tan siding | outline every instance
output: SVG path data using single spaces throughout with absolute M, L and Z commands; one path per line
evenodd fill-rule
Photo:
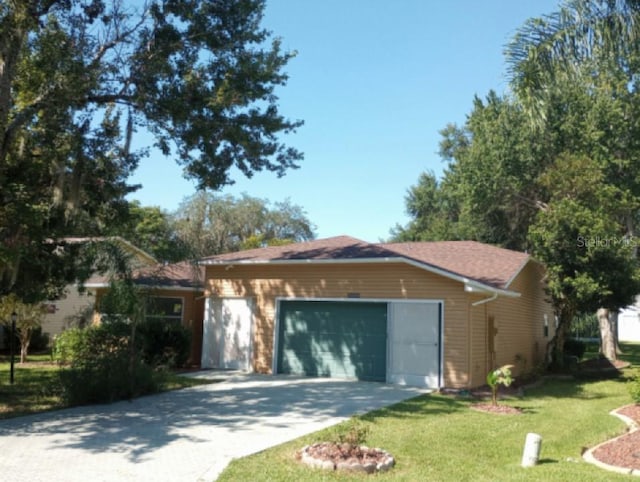
M 472 302 L 479 301 L 483 298 L 478 299 L 469 301 L 469 310 L 471 322 L 471 338 L 470 343 L 471 361 L 469 386 L 478 386 L 484 384 L 489 369 L 491 364 L 488 351 L 487 316 L 487 303 L 473 307 Z
M 276 301 L 278 297 L 315 298 L 346 298 L 351 294 L 357 293 L 361 298 L 374 299 L 428 299 L 444 301 L 444 360 L 443 373 L 446 386 L 467 386 L 469 382 L 467 374 L 468 359 L 467 320 L 467 298 L 462 284 L 405 264 L 393 263 L 382 265 L 347 264 L 333 265 L 261 265 L 257 266 L 237 265 L 229 269 L 222 267 L 207 267 L 206 297 L 250 297 L 256 299 L 256 308 L 254 320 L 254 350 L 253 367 L 257 372 L 270 372 L 272 367 Z
M 237 265 L 230 268 L 213 266 L 207 267 L 205 295 L 212 298 L 235 297 L 249 297 L 255 300 L 253 368 L 257 371 L 266 373 L 272 370 L 276 299 L 280 297 L 345 299 L 356 292 L 362 299 L 427 299 L 444 301 L 444 355 L 443 376 L 445 387 L 470 387 L 485 384 L 487 371 L 502 364 L 516 364 L 515 374 L 530 369 L 542 360 L 547 341 L 553 336 L 553 316 L 551 308 L 545 300 L 542 284 L 543 271 L 536 263 L 529 263 L 509 288 L 523 294 L 520 298 L 501 298 L 473 307 L 472 303 L 487 299 L 488 295 L 465 293 L 463 284 L 402 263 L 377 264 L 345 264 L 335 265 Z M 494 364 L 488 352 L 487 318 L 493 315 L 498 332 L 495 339 L 496 360 Z M 549 338 L 543 339 L 543 313 L 548 315 L 550 326 Z
M 498 332 L 496 340 L 496 349 L 497 353 L 496 366 L 501 366 L 505 364 L 513 364 L 515 374 L 529 371 L 544 360 L 546 345 L 553 335 L 554 331 L 554 320 L 552 307 L 546 300 L 543 285 L 543 271 L 538 264 L 530 262 L 511 285 L 511 289 L 522 294 L 520 298 L 511 299 L 501 298 L 492 303 L 488 304 L 488 314 L 495 316 Z M 549 335 L 546 339 L 543 335 L 544 314 L 547 314 L 549 322 Z

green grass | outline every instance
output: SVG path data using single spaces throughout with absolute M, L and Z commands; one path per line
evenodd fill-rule
M 10 362 L 8 356 L 0 356 L 0 419 L 3 419 L 67 407 L 61 398 L 57 373 L 61 368 L 52 361 L 49 354 L 44 355 L 30 355 L 26 364 L 22 365 L 16 361 L 14 368 L 14 384 L 10 385 Z M 160 391 L 173 390 L 201 384 L 211 383 L 211 380 L 201 380 L 179 376 L 168 372 L 162 379 Z
M 524 414 L 515 416 L 487 414 L 469 409 L 471 401 L 436 395 L 421 396 L 360 417 L 370 428 L 367 445 L 387 449 L 396 459 L 396 465 L 390 472 L 376 475 L 375 480 L 428 481 L 486 481 L 509 480 L 528 481 L 551 480 L 555 481 L 578 480 L 582 481 L 629 480 L 625 477 L 607 472 L 583 461 L 581 454 L 585 449 L 624 432 L 625 424 L 608 414 L 611 410 L 631 402 L 624 378 L 594 381 L 553 379 L 534 389 L 528 389 L 523 399 L 510 399 L 500 402 L 523 408 Z M 364 476 L 310 469 L 296 461 L 294 453 L 306 444 L 327 440 L 335 429 L 327 429 L 249 457 L 233 461 L 220 477 L 219 481 L 290 481 L 365 480 Z M 537 467 L 522 469 L 520 465 L 525 438 L 528 431 L 542 435 L 541 461 Z M 640 345 L 625 344 L 625 358 L 633 363 L 640 360 Z

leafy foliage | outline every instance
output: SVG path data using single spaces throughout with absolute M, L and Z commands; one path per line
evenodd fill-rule
M 329 437 L 329 441 L 338 444 L 347 444 L 355 446 L 360 446 L 366 444 L 370 432 L 370 428 L 369 424 L 363 422 L 357 418 L 353 418 L 345 422 L 336 426 Z
M 633 402 L 637 404 L 640 403 L 640 374 L 636 371 L 630 378 L 627 383 L 627 387 L 629 394 L 632 398 Z
M 631 302 L 640 290 L 640 274 L 637 257 L 637 225 L 640 209 L 640 165 L 635 161 L 640 154 L 640 98 L 638 88 L 640 4 L 634 1 L 568 0 L 553 14 L 528 21 L 518 32 L 506 52 L 512 73 L 513 96 L 500 97 L 491 91 L 483 101 L 475 97 L 472 110 L 463 126 L 447 126 L 442 132 L 441 157 L 449 163 L 441 181 L 423 174 L 407 199 L 407 209 L 413 218 L 406 228 L 397 228 L 393 234 L 398 239 L 472 239 L 528 252 L 547 266 L 546 288 L 560 319 L 549 354 L 562 364 L 564 343 L 575 316 L 602 308 L 613 312 Z
M 141 206 L 138 200 L 130 203 L 126 220 L 109 228 L 112 234 L 123 237 L 139 248 L 151 254 L 159 261 L 173 263 L 188 259 L 191 253 L 188 246 L 177 235 L 171 215 L 156 206 Z
M 155 391 L 156 387 L 152 367 L 131 356 L 132 351 L 135 350 L 134 342 L 129 335 L 130 331 L 129 324 L 122 322 L 111 322 L 80 330 L 81 336 L 74 335 L 76 340 L 66 346 L 72 350 L 70 367 L 60 370 L 60 380 L 63 390 L 63 400 L 71 405 L 112 402 L 116 400 L 131 398 Z
M 16 331 L 17 337 L 20 343 L 20 362 L 24 363 L 27 359 L 30 344 L 34 332 L 40 328 L 44 317 L 45 311 L 44 307 L 40 304 L 28 304 L 21 301 L 14 293 L 0 298 L 0 321 L 8 328 L 11 324 L 11 317 L 12 313 L 16 313 L 17 317 L 16 324 Z
M 174 226 L 178 236 L 184 244 L 190 247 L 192 257 L 196 259 L 215 254 L 276 244 L 284 244 L 312 239 L 315 237 L 313 224 L 309 220 L 301 207 L 293 204 L 288 200 L 271 205 L 269 201 L 244 194 L 238 199 L 230 195 L 220 196 L 205 192 L 201 192 L 184 200 L 174 217 Z
M 232 181 L 229 173 L 234 167 L 247 176 L 264 169 L 282 175 L 302 159 L 302 153 L 280 142 L 281 135 L 295 131 L 303 122 L 288 120 L 279 113 L 276 89 L 286 84 L 285 66 L 295 53 L 282 52 L 280 41 L 260 26 L 264 8 L 264 0 L 204 0 L 125 2 L 118 0 L 76 0 L 18 1 L 0 4 L 0 228 L 0 295 L 16 292 L 28 303 L 58 297 L 63 286 L 76 278 L 79 266 L 91 266 L 93 260 L 81 257 L 82 247 L 63 243 L 65 236 L 99 236 L 127 217 L 128 205 L 124 197 L 137 188 L 126 183 L 147 150 L 132 151 L 132 138 L 142 125 L 154 135 L 154 143 L 165 156 L 172 155 L 199 187 L 215 189 Z
M 578 360 L 582 358 L 586 350 L 586 343 L 580 340 L 574 338 L 570 338 L 565 341 L 564 346 L 564 352 L 566 355 L 574 357 Z
M 137 333 L 140 340 L 140 355 L 143 361 L 153 367 L 165 367 L 172 368 L 184 366 L 189 356 L 191 345 L 191 333 L 189 329 L 180 324 L 163 322 L 153 320 L 142 322 L 138 326 Z
M 514 379 L 512 377 L 511 369 L 514 365 L 505 365 L 501 367 L 496 369 L 489 372 L 486 378 L 487 383 L 492 391 L 492 404 L 497 406 L 497 393 L 499 385 L 502 385 L 506 387 L 510 386 Z

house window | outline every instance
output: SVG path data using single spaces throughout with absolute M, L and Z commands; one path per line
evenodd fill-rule
M 181 323 L 182 321 L 184 305 L 183 298 L 173 297 L 150 297 L 147 303 L 146 316 L 146 320 L 151 320 L 165 322 Z
M 544 314 L 544 322 L 543 333 L 545 338 L 549 336 L 549 330 L 548 315 L 546 314 Z

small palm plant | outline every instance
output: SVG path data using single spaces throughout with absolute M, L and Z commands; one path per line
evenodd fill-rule
M 503 385 L 506 387 L 510 386 L 514 380 L 511 373 L 511 369 L 514 365 L 505 365 L 492 371 L 487 375 L 487 383 L 491 389 L 492 393 L 492 405 L 497 406 L 497 393 L 499 385 Z

